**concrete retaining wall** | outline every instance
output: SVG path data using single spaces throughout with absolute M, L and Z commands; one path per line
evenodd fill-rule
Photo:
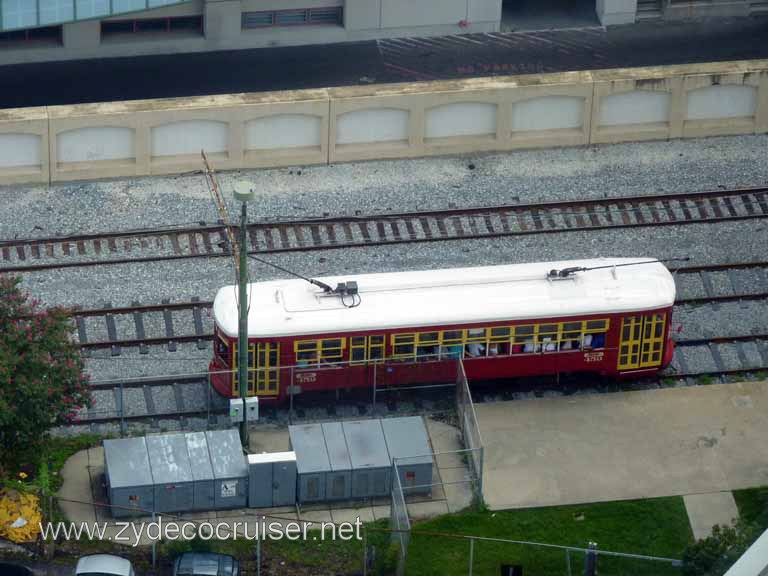
M 472 79 L 451 81 L 122 102 L 0 111 L 0 183 L 41 182 L 187 172 L 201 169 L 200 148 L 205 149 L 217 170 L 425 156 L 523 148 L 564 146 L 657 139 L 768 132 L 768 60 Z

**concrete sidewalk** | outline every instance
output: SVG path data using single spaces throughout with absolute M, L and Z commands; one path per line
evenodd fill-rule
M 476 405 L 480 427 L 486 445 L 484 479 L 486 503 L 493 509 L 503 509 L 719 492 L 768 484 L 768 382 L 749 382 L 685 388 L 551 398 Z

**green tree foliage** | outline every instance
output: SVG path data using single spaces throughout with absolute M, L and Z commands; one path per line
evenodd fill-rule
M 89 405 L 90 399 L 88 384 L 78 346 L 72 338 L 73 324 L 66 311 L 62 309 L 43 309 L 37 301 L 31 299 L 19 288 L 19 278 L 0 276 L 0 465 L 8 463 L 18 451 L 35 446 L 50 428 L 70 422 L 76 417 L 76 408 Z
M 757 524 L 740 521 L 730 526 L 715 526 L 711 535 L 688 546 L 683 555 L 683 576 L 722 576 L 749 547 L 762 532 Z

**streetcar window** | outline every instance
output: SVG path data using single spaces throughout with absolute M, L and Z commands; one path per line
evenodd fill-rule
M 345 340 L 341 338 L 336 338 L 332 339 L 321 340 L 321 360 L 329 362 L 337 362 L 342 359 Z
M 377 335 L 373 336 L 368 336 L 368 343 L 369 349 L 368 358 L 371 360 L 380 360 L 384 358 L 385 337 L 382 335 Z
M 532 344 L 534 333 L 534 325 L 524 325 L 522 326 L 515 326 L 514 340 L 514 344 L 518 344 L 522 345 L 530 341 Z
M 415 356 L 415 334 L 396 334 L 392 336 L 393 352 L 393 358 L 407 358 Z
M 219 356 L 223 359 L 228 359 L 228 345 L 226 341 L 218 334 L 216 341 L 216 351 Z
M 507 341 L 510 337 L 511 331 L 511 327 L 497 327 L 491 328 L 490 341 L 493 342 L 503 342 Z
M 318 362 L 318 342 L 313 340 L 311 341 L 300 341 L 295 343 L 296 360 L 298 364 L 303 365 Z
M 440 336 L 440 332 L 429 332 L 425 333 L 418 333 L 417 338 L 418 343 L 417 350 L 417 356 L 422 357 L 427 360 L 436 358 L 439 350 Z
M 459 344 L 463 343 L 463 331 L 461 330 L 444 331 L 442 339 L 443 344 L 449 345 L 450 344 Z
M 364 336 L 350 337 L 350 363 L 363 363 L 366 359 L 366 337 Z
M 467 333 L 466 342 L 481 342 L 486 340 L 486 334 L 487 330 L 484 328 L 480 329 L 469 329 Z
M 590 320 L 586 322 L 586 332 L 602 332 L 607 331 L 608 327 L 608 320 Z

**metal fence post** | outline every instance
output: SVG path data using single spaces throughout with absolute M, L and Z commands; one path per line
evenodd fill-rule
M 211 423 L 211 376 L 209 372 L 208 376 L 207 397 L 207 402 L 206 406 L 207 408 L 206 429 L 210 429 Z
M 154 571 L 156 568 L 156 548 L 157 540 L 153 538 L 152 543 L 152 565 Z M 154 523 L 156 519 L 156 515 L 153 509 L 152 516 L 152 522 Z
M 293 405 L 294 383 L 294 370 L 293 365 L 290 369 L 290 373 L 289 396 L 289 423 L 293 423 Z
M 257 537 L 257 547 L 256 551 L 257 561 L 256 559 L 257 564 L 257 568 L 256 570 L 257 576 L 261 576 L 261 537 Z
M 474 539 L 470 538 L 469 564 L 468 575 L 468 576 L 472 576 L 473 572 L 473 568 L 474 548 Z
M 567 572 L 567 576 L 572 576 L 571 564 L 570 557 L 570 550 L 566 548 L 566 558 Z
M 372 402 L 373 400 L 372 412 L 375 416 L 376 412 L 377 390 L 377 365 L 375 362 L 373 365 L 373 395 Z
M 125 420 L 124 419 L 125 414 L 124 391 L 124 386 L 122 380 L 120 383 L 120 430 L 121 436 L 124 436 L 126 432 Z

